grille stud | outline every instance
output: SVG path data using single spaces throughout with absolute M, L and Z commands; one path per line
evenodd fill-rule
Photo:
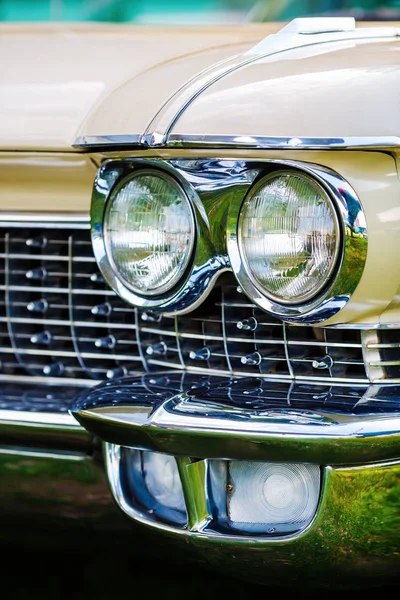
M 107 336 L 97 339 L 95 342 L 95 346 L 96 348 L 113 349 L 116 345 L 116 340 L 114 336 L 110 335 L 111 336 Z
M 36 236 L 38 237 L 28 238 L 26 241 L 26 246 L 36 248 L 45 248 L 47 245 L 47 238 L 43 236 Z
M 50 365 L 45 365 L 43 368 L 43 374 L 47 376 L 52 376 L 54 377 L 62 375 L 64 371 L 64 367 L 63 363 L 59 362 L 57 362 Z
M 146 350 L 146 354 L 150 356 L 164 355 L 167 351 L 167 346 L 164 341 L 159 343 L 147 346 Z
M 110 304 L 108 303 L 105 303 L 94 306 L 91 310 L 92 315 L 104 316 L 108 316 L 112 313 L 112 308 Z
M 46 269 L 42 268 L 35 268 L 27 271 L 25 275 L 27 279 L 34 280 L 42 280 L 46 279 L 47 275 L 47 273 Z
M 241 363 L 244 365 L 260 365 L 262 358 L 259 352 L 256 352 L 249 354 L 241 358 Z
M 48 307 L 48 303 L 46 299 L 41 299 L 27 303 L 27 310 L 31 312 L 36 312 L 43 313 L 47 311 Z
M 258 326 L 257 320 L 253 317 L 248 318 L 250 319 L 244 319 L 240 321 L 238 321 L 236 327 L 240 330 L 244 330 L 255 331 L 257 328 L 257 324 Z
M 128 372 L 126 368 L 124 367 L 120 367 L 113 369 L 109 369 L 106 374 L 107 379 L 112 379 L 125 376 Z
M 46 345 L 50 345 L 52 338 L 51 334 L 49 331 L 45 330 L 45 331 L 35 334 L 31 336 L 30 340 L 32 344 Z
M 160 322 L 162 317 L 159 315 L 149 312 L 143 312 L 141 315 L 141 320 L 147 322 Z
M 204 347 L 197 350 L 193 350 L 189 352 L 189 357 L 191 360 L 195 360 L 206 361 L 210 359 L 211 353 L 210 349 L 206 347 Z

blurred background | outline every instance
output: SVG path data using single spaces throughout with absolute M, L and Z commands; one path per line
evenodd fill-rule
M 217 23 L 235 23 L 249 21 L 286 21 L 295 17 L 308 16 L 349 15 L 361 20 L 400 20 L 400 0 L 10 0 L 9 0 L 0 0 L 0 21 L 83 21 L 130 22 L 156 24 L 194 24 Z

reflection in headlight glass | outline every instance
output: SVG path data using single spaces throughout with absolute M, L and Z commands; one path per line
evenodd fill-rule
M 269 176 L 260 182 L 249 195 L 242 206 L 239 223 L 239 235 L 241 254 L 249 275 L 259 289 L 279 302 L 303 302 L 317 294 L 326 283 L 334 267 L 337 255 L 339 242 L 339 233 L 336 215 L 329 197 L 319 185 L 306 176 L 290 172 Z
M 136 293 L 150 296 L 164 293 L 174 287 L 180 279 L 190 259 L 194 235 L 193 217 L 190 205 L 182 188 L 170 177 L 162 173 L 145 171 L 137 173 L 126 180 L 112 194 L 107 207 L 104 224 L 107 250 L 113 266 L 122 282 Z

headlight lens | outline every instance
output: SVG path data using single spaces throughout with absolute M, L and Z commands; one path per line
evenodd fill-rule
M 326 284 L 335 266 L 339 251 L 340 239 L 338 220 L 331 200 L 323 188 L 315 181 L 306 175 L 290 171 L 271 174 L 262 179 L 250 192 L 243 204 L 239 218 L 239 245 L 241 257 L 250 278 L 260 291 L 279 303 L 300 303 L 308 300 L 317 294 Z
M 170 175 L 155 171 L 139 171 L 127 177 L 113 190 L 107 203 L 104 220 L 104 233 L 108 258 L 117 276 L 123 284 L 137 294 L 145 296 L 161 295 L 172 289 L 179 281 L 190 260 L 195 237 L 193 213 L 186 194 L 177 182 Z

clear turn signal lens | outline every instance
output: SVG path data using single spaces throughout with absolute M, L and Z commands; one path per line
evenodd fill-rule
M 130 448 L 123 448 L 123 452 L 128 481 L 129 495 L 133 503 L 161 520 L 181 525 L 186 523 L 187 517 L 182 485 L 180 478 L 177 464 L 174 456 L 154 452 L 137 450 Z
M 230 527 L 243 532 L 274 535 L 294 533 L 304 529 L 312 520 L 317 508 L 320 491 L 320 469 L 317 465 L 278 463 L 265 463 L 242 461 L 230 461 L 228 469 L 228 485 L 227 516 Z
M 108 258 L 117 276 L 124 285 L 139 295 L 148 296 L 161 295 L 172 289 L 180 280 L 190 260 L 195 236 L 194 217 L 189 201 L 180 185 L 169 175 L 157 170 L 144 170 L 135 173 L 125 178 L 112 192 L 107 202 L 103 226 Z
M 309 177 L 296 171 L 283 171 L 265 176 L 247 195 L 240 211 L 238 231 L 240 253 L 247 272 L 254 285 L 264 294 L 277 302 L 291 304 L 304 302 L 315 296 L 326 285 L 337 262 L 340 244 L 340 233 L 337 215 L 330 197 L 320 184 Z
M 185 505 L 182 486 L 176 461 L 173 456 L 151 452 L 146 452 L 142 451 L 144 481 L 149 492 L 155 500 L 164 506 L 175 509 L 181 512 L 185 510 Z

